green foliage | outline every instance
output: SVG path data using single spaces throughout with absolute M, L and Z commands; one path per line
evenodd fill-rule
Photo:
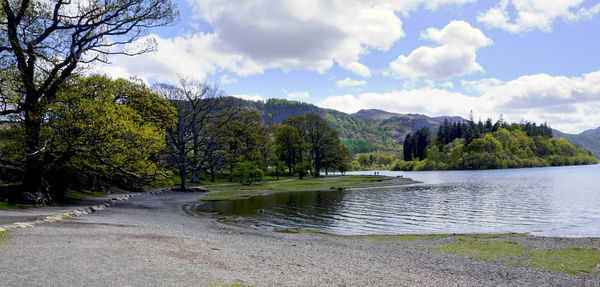
M 361 139 L 354 139 L 342 138 L 341 140 L 342 144 L 348 148 L 351 154 L 368 153 L 376 151 L 376 147 L 369 143 Z
M 311 166 L 309 163 L 305 162 L 301 162 L 296 164 L 295 164 L 293 168 L 294 173 L 297 174 L 300 179 L 301 179 L 307 175 L 309 170 L 310 170 Z
M 263 170 L 259 168 L 258 164 L 255 162 L 247 161 L 243 161 L 238 163 L 234 169 L 233 172 L 234 177 L 237 178 L 242 185 L 249 185 L 261 182 L 264 175 Z
M 51 167 L 58 171 L 70 170 L 73 174 L 80 173 L 100 176 L 113 180 L 131 180 L 141 183 L 148 183 L 160 179 L 157 174 L 163 174 L 168 176 L 169 172 L 160 168 L 154 158 L 165 146 L 165 127 L 174 123 L 175 111 L 168 102 L 152 92 L 141 81 L 111 80 L 103 76 L 92 76 L 87 78 L 77 78 L 58 94 L 57 102 L 52 106 L 49 120 L 42 131 L 42 137 L 48 144 L 48 149 L 59 157 Z
M 521 125 L 513 124 L 504 128 L 500 127 L 494 132 L 488 132 L 481 137 L 474 138 L 468 145 L 466 139 L 458 138 L 440 147 L 438 144 L 443 141 L 436 140 L 427 150 L 427 158 L 419 161 L 397 161 L 392 170 L 433 170 L 456 169 L 492 169 L 572 165 L 589 164 L 599 163 L 597 159 L 581 148 L 577 148 L 564 139 L 549 138 L 541 135 L 528 136 Z M 530 130 L 535 126 L 540 132 L 549 130 L 546 125 L 538 126 L 530 123 Z M 536 133 L 534 129 L 531 133 Z

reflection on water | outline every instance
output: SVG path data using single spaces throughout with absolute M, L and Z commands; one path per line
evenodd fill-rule
M 600 165 L 589 166 L 477 171 L 391 172 L 382 171 L 381 174 L 409 177 L 424 183 L 400 187 L 336 191 L 282 193 L 239 200 L 208 202 L 198 207 L 204 211 L 240 216 L 238 223 L 266 228 L 282 227 L 287 228 L 306 228 L 341 234 L 480 233 L 528 232 L 536 235 L 551 236 L 600 236 Z

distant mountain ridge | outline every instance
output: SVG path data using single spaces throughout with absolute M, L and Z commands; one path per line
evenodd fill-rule
M 568 140 L 572 144 L 590 151 L 595 157 L 600 158 L 600 126 L 599 128 L 587 130 L 579 134 L 571 134 L 563 133 L 557 130 L 553 130 L 554 137 L 564 138 Z
M 258 110 L 266 124 L 278 124 L 291 117 L 309 114 L 318 114 L 327 120 L 339 133 L 343 141 L 363 142 L 380 151 L 400 151 L 407 134 L 415 132 L 424 127 L 429 128 L 434 134 L 446 118 L 451 122 L 461 122 L 467 120 L 459 116 L 443 116 L 431 117 L 420 114 L 400 114 L 377 109 L 364 109 L 352 114 L 348 114 L 340 111 L 318 107 L 312 104 L 281 99 L 270 99 L 265 102 L 243 100 L 239 99 L 240 104 Z M 594 156 L 600 158 L 600 126 L 599 128 L 585 131 L 577 135 L 563 133 L 557 130 L 553 130 L 554 137 L 567 139 L 570 143 L 588 150 L 592 152 Z

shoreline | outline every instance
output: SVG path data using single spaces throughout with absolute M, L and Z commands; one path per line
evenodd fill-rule
M 14 229 L 0 244 L 0 257 L 3 261 L 3 271 L 0 275 L 0 281 L 7 286 L 104 286 L 108 285 L 117 286 L 233 286 L 321 286 L 457 286 L 539 285 L 586 286 L 598 286 L 600 279 L 599 273 L 574 275 L 557 271 L 548 271 L 529 266 L 508 265 L 503 261 L 458 257 L 429 250 L 455 242 L 457 238 L 433 238 L 425 240 L 406 240 L 341 237 L 310 233 L 285 233 L 250 229 L 227 225 L 205 216 L 192 216 L 181 207 L 197 202 L 198 194 L 168 191 L 162 194 L 143 194 L 91 214 L 23 229 Z M 541 238 L 529 236 L 490 238 L 484 240 L 497 241 L 515 240 L 526 249 L 600 248 L 600 238 Z

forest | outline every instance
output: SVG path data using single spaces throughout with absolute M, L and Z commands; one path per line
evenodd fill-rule
M 13 201 L 49 204 L 62 199 L 66 191 L 71 189 L 100 190 L 112 184 L 130 190 L 140 190 L 145 186 L 171 186 L 174 175 L 179 181 L 178 190 L 188 190 L 188 183 L 197 183 L 204 178 L 208 181 L 215 181 L 216 174 L 225 175 L 228 180 L 248 185 L 262 181 L 264 175 L 297 175 L 301 178 L 309 173 L 315 176 L 334 170 L 345 172 L 350 169 L 351 156 L 349 150 L 341 143 L 338 133 L 321 116 L 310 114 L 286 119 L 282 125 L 265 125 L 258 111 L 242 104 L 237 99 L 227 96 L 217 87 L 208 83 L 181 79 L 179 85 L 159 84 L 150 87 L 138 80 L 112 79 L 101 75 L 83 76 L 75 75 L 62 84 L 54 100 L 45 106 L 37 141 L 43 145 L 33 152 L 39 157 L 38 171 L 42 176 L 41 196 L 35 197 L 25 188 L 27 155 L 25 143 L 30 139 L 20 114 L 6 118 L 0 130 L 0 195 Z
M 563 138 L 553 138 L 552 130 L 546 123 L 539 125 L 535 123 L 527 122 L 509 124 L 501 119 L 495 122 L 491 119 L 475 122 L 472 116 L 465 122 L 452 122 L 445 120 L 438 130 L 437 134 L 433 135 L 427 127 L 407 136 L 403 146 L 403 152 L 404 160 L 398 161 L 394 164 L 393 170 L 441 170 L 464 169 L 495 169 L 593 164 L 599 161 L 589 152 L 581 148 L 576 147 Z

